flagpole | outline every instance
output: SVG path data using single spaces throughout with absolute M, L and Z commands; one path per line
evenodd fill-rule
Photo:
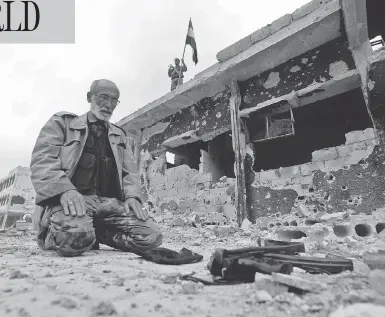
M 184 64 L 183 60 L 184 60 L 185 51 L 187 43 L 186 45 L 186 37 L 185 39 L 185 43 L 183 51 L 182 58 L 181 60 L 182 64 Z M 180 78 L 182 73 L 182 69 L 183 67 L 184 66 L 182 65 L 179 72 L 178 82 L 178 86 L 179 84 Z M 188 28 L 189 31 L 190 22 Z M 190 21 L 188 22 L 192 21 L 191 20 L 191 18 L 190 16 Z M 188 35 L 188 31 L 187 32 Z M 187 38 L 187 35 L 186 36 Z

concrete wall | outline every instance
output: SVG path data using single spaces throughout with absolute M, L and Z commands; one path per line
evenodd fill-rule
M 242 97 L 242 102 L 241 109 L 252 107 L 271 99 L 286 95 L 294 91 L 298 91 L 312 84 L 325 82 L 355 68 L 353 57 L 348 45 L 346 38 L 341 37 L 312 50 L 311 50 L 289 61 L 259 75 L 253 77 L 239 84 Z M 269 111 L 273 110 L 270 106 Z
M 166 209 L 175 214 L 182 213 L 196 213 L 201 218 L 208 222 L 226 222 L 226 218 L 236 219 L 236 212 L 234 204 L 235 194 L 235 179 L 224 177 L 220 179 L 221 180 L 214 183 L 212 173 L 202 173 L 185 165 L 181 165 L 174 168 L 167 169 L 164 174 L 157 172 L 148 174 L 148 193 L 150 200 L 157 208 Z M 208 215 L 207 211 L 215 211 L 217 214 L 215 219 L 206 219 L 206 216 L 213 216 L 213 214 Z
M 323 213 L 331 213 L 349 211 L 369 214 L 385 206 L 385 197 L 383 193 L 385 181 L 382 176 L 385 172 L 385 155 L 378 145 L 378 141 L 371 127 L 363 131 L 354 131 L 346 134 L 346 143 L 340 146 L 318 150 L 312 153 L 312 161 L 305 164 L 270 170 L 257 173 L 252 170 L 252 151 L 250 147 L 245 162 L 248 173 L 246 179 L 248 186 L 248 201 L 251 207 L 254 220 L 259 217 L 267 216 L 275 213 L 288 214 L 292 212 L 293 208 L 298 208 L 309 216 L 316 216 Z

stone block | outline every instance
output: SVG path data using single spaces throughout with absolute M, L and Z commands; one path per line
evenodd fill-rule
M 339 157 L 343 157 L 350 156 L 351 153 L 354 152 L 354 146 L 351 144 L 347 144 L 349 145 L 343 145 L 336 147 L 337 151 Z
M 168 168 L 170 169 L 166 169 L 165 174 L 167 176 L 172 174 L 175 173 L 174 168 Z
M 372 139 L 376 138 L 375 132 L 373 128 L 368 128 L 364 130 L 363 133 L 366 140 Z
M 292 178 L 294 174 L 294 170 L 292 166 L 288 167 L 280 167 L 278 170 L 279 177 L 282 179 L 288 179 Z
M 252 46 L 250 35 L 249 35 L 244 38 L 218 52 L 216 56 L 219 62 L 223 62 L 229 59 L 246 50 Z
M 348 157 L 347 165 L 348 164 L 357 164 L 360 160 L 364 159 L 364 160 L 368 158 L 369 154 L 367 150 L 358 150 L 360 151 L 355 151 L 351 153 L 350 157 Z
M 189 188 L 187 187 L 182 186 L 180 187 L 176 187 L 177 191 L 177 195 L 179 196 L 183 196 L 183 197 L 189 193 Z
M 317 9 L 321 6 L 331 1 L 329 0 L 312 0 L 301 7 L 297 9 L 292 13 L 292 17 L 293 21 L 297 20 L 309 14 Z
M 378 139 L 376 138 L 372 138 L 374 139 L 370 139 L 366 141 L 365 142 L 365 143 L 368 148 L 371 147 L 378 145 L 379 145 Z
M 264 39 L 270 35 L 270 26 L 266 26 L 254 32 L 250 35 L 251 43 L 254 44 Z
M 309 176 L 304 176 L 300 179 L 301 183 L 301 186 L 305 185 L 312 186 L 313 184 L 313 175 L 307 175 Z
M 167 181 L 165 176 L 159 175 L 154 176 L 156 177 L 150 178 L 150 184 L 153 185 L 163 184 Z
M 212 182 L 212 174 L 210 173 L 206 173 L 204 174 L 198 174 L 196 177 L 196 181 L 197 183 L 201 183 Z
M 175 173 L 168 174 L 167 177 L 167 182 L 172 182 L 178 180 L 178 178 L 179 174 L 174 172 Z
M 320 283 L 311 278 L 311 276 L 305 279 L 298 276 L 293 275 L 289 275 L 278 273 L 272 273 L 272 277 L 275 282 L 306 291 L 313 292 L 318 292 L 324 290 L 326 287 L 326 285 Z
M 276 170 L 269 170 L 265 171 L 261 171 L 259 174 L 260 182 L 265 183 L 271 182 L 273 180 L 278 179 L 278 175 Z
M 184 164 L 173 168 L 175 173 L 182 173 L 191 169 L 190 168 L 188 165 Z
M 169 190 L 173 188 L 174 188 L 174 186 L 175 182 L 173 181 L 170 181 L 166 182 L 165 186 L 167 190 Z
M 367 140 L 366 139 L 364 134 L 363 131 L 352 131 L 350 132 L 345 134 L 346 140 L 345 144 L 349 144 L 358 142 L 363 141 Z
M 167 192 L 167 197 L 173 197 L 178 195 L 178 192 L 176 188 L 171 188 L 173 189 L 169 189 Z
M 274 21 L 270 24 L 270 34 L 273 34 L 283 28 L 289 25 L 292 21 L 292 16 L 291 14 L 287 14 L 283 16 Z
M 313 174 L 313 172 L 320 170 L 324 170 L 325 166 L 325 163 L 322 161 L 316 161 L 318 162 L 313 162 L 301 165 L 300 166 L 301 173 L 304 177 L 305 176 Z
M 223 213 L 226 217 L 227 218 L 232 220 L 236 220 L 237 218 L 237 214 L 236 207 L 234 205 L 230 204 L 227 204 L 223 205 Z
M 215 196 L 224 195 L 228 195 L 226 194 L 227 188 L 213 188 L 211 189 L 210 190 L 210 195 Z
M 217 196 L 217 201 L 218 199 L 219 204 L 224 205 L 231 202 L 231 198 L 229 196 L 225 195 L 219 195 L 221 196 Z
M 315 151 L 312 154 L 312 162 L 325 161 L 335 159 L 339 156 L 335 147 L 333 147 L 331 148 L 323 149 Z
M 159 191 L 155 194 L 160 198 L 165 198 L 167 196 L 167 192 L 169 191 L 165 190 L 161 190 L 163 191 Z
M 349 157 L 341 157 L 336 159 L 327 161 L 325 163 L 325 167 L 327 171 L 336 171 L 341 169 L 345 166 L 349 166 L 347 164 L 348 160 L 346 159 Z

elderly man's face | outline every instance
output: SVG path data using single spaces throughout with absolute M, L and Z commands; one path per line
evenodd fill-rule
M 93 94 L 90 101 L 91 103 L 91 112 L 100 120 L 109 121 L 116 107 L 119 102 L 118 100 L 119 96 L 119 91 L 116 86 L 112 83 L 108 82 L 99 83 L 97 90 Z

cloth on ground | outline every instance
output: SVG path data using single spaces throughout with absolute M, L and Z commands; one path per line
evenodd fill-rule
M 200 262 L 203 258 L 203 256 L 199 254 L 195 253 L 188 249 L 183 248 L 178 252 L 162 247 L 158 247 L 158 248 L 143 252 L 142 251 L 140 255 L 146 260 L 160 264 L 177 265 L 188 264 Z

